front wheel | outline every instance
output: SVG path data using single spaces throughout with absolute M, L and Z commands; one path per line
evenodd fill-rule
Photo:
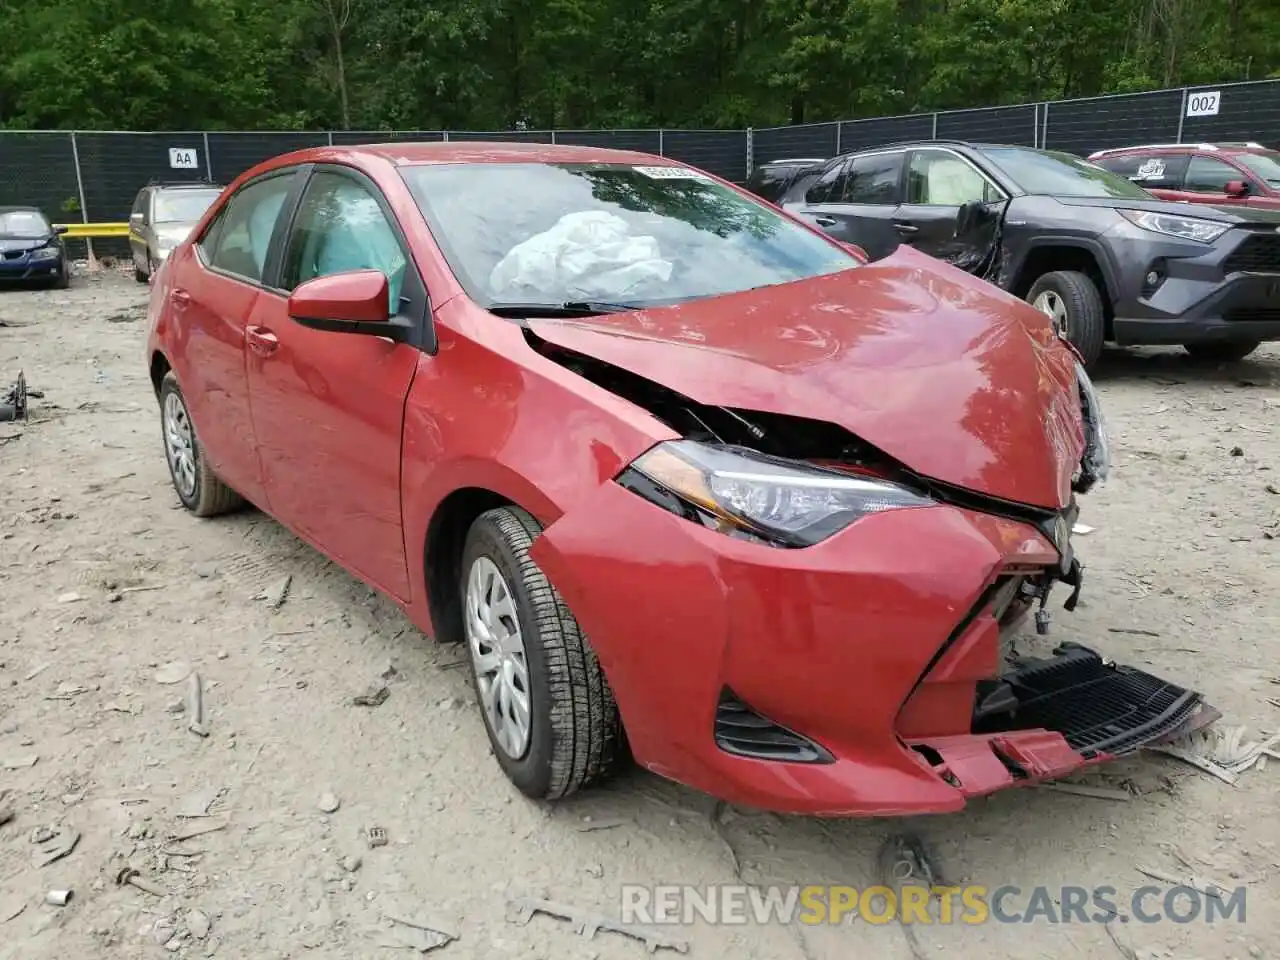
M 618 709 L 594 651 L 562 598 L 527 553 L 541 529 L 535 518 L 519 508 L 505 507 L 487 511 L 474 522 L 467 536 L 460 571 L 465 636 L 472 663 L 474 686 L 492 748 L 507 777 L 528 797 L 557 800 L 610 775 L 625 756 L 625 742 Z
M 159 396 L 162 415 L 162 426 L 166 457 L 173 485 L 183 505 L 196 516 L 209 517 L 230 512 L 242 506 L 244 501 L 233 489 L 222 483 L 205 462 L 203 451 L 193 426 L 185 400 L 175 375 L 171 370 L 163 379 Z
M 1242 360 L 1254 352 L 1260 346 L 1260 341 L 1247 340 L 1243 341 L 1214 341 L 1183 344 L 1184 348 L 1193 359 L 1211 362 L 1234 362 Z
M 1047 273 L 1040 277 L 1031 288 L 1027 296 L 1029 302 L 1048 317 L 1055 331 L 1066 339 L 1078 350 L 1087 366 L 1092 366 L 1101 355 L 1105 338 L 1106 321 L 1103 297 L 1094 281 L 1085 273 L 1065 270 Z

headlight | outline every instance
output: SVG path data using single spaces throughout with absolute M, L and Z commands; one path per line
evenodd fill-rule
M 1111 463 L 1107 426 L 1095 388 L 1083 365 L 1076 362 L 1076 376 L 1080 395 L 1086 443 L 1081 462 L 1081 474 L 1074 488 L 1079 492 L 1085 492 L 1096 484 L 1105 482 L 1110 473 Z
M 1139 210 L 1122 209 L 1117 212 L 1142 229 L 1179 238 L 1208 243 L 1214 241 L 1229 229 L 1231 225 L 1218 221 Z
M 745 448 L 710 445 L 692 441 L 664 442 L 644 453 L 628 468 L 657 486 L 648 498 L 671 508 L 661 500 L 672 496 L 706 515 L 705 519 L 723 532 L 762 539 L 778 546 L 801 547 L 816 544 L 866 515 L 895 509 L 930 506 L 934 501 L 900 485 L 772 457 Z M 647 495 L 647 491 L 628 483 L 638 494 Z
M 30 260 L 48 260 L 57 259 L 59 255 L 58 249 L 51 247 L 41 247 L 30 252 Z

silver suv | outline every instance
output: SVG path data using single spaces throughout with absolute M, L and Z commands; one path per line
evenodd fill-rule
M 183 240 L 222 191 L 222 187 L 214 184 L 185 182 L 181 183 L 153 183 L 141 188 L 135 200 L 129 222 L 129 239 L 136 280 L 145 283 L 178 243 Z

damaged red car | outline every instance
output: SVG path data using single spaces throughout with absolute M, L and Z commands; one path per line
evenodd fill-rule
M 1108 472 L 1104 421 L 1089 376 L 1037 310 L 988 284 L 906 246 L 875 264 L 732 185 L 666 158 L 591 148 L 448 143 L 312 149 L 275 158 L 240 176 L 163 265 L 153 285 L 147 358 L 160 409 L 164 448 L 178 498 L 199 517 L 251 502 L 398 604 L 423 632 L 468 649 L 477 697 L 497 763 L 526 795 L 559 798 L 605 776 L 631 755 L 649 770 L 743 805 L 830 816 L 956 811 L 973 795 L 1060 775 L 1186 730 L 1206 714 L 1199 695 L 1066 641 L 1038 660 L 1015 657 L 1010 637 L 1029 617 L 1046 629 L 1051 592 L 1073 608 L 1083 579 L 1071 542 L 1078 498 Z

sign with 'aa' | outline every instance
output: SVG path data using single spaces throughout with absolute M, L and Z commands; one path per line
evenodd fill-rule
M 175 147 L 177 148 L 169 148 L 169 159 L 170 167 L 174 169 L 198 169 L 199 165 L 198 158 L 198 151 L 194 148 Z

